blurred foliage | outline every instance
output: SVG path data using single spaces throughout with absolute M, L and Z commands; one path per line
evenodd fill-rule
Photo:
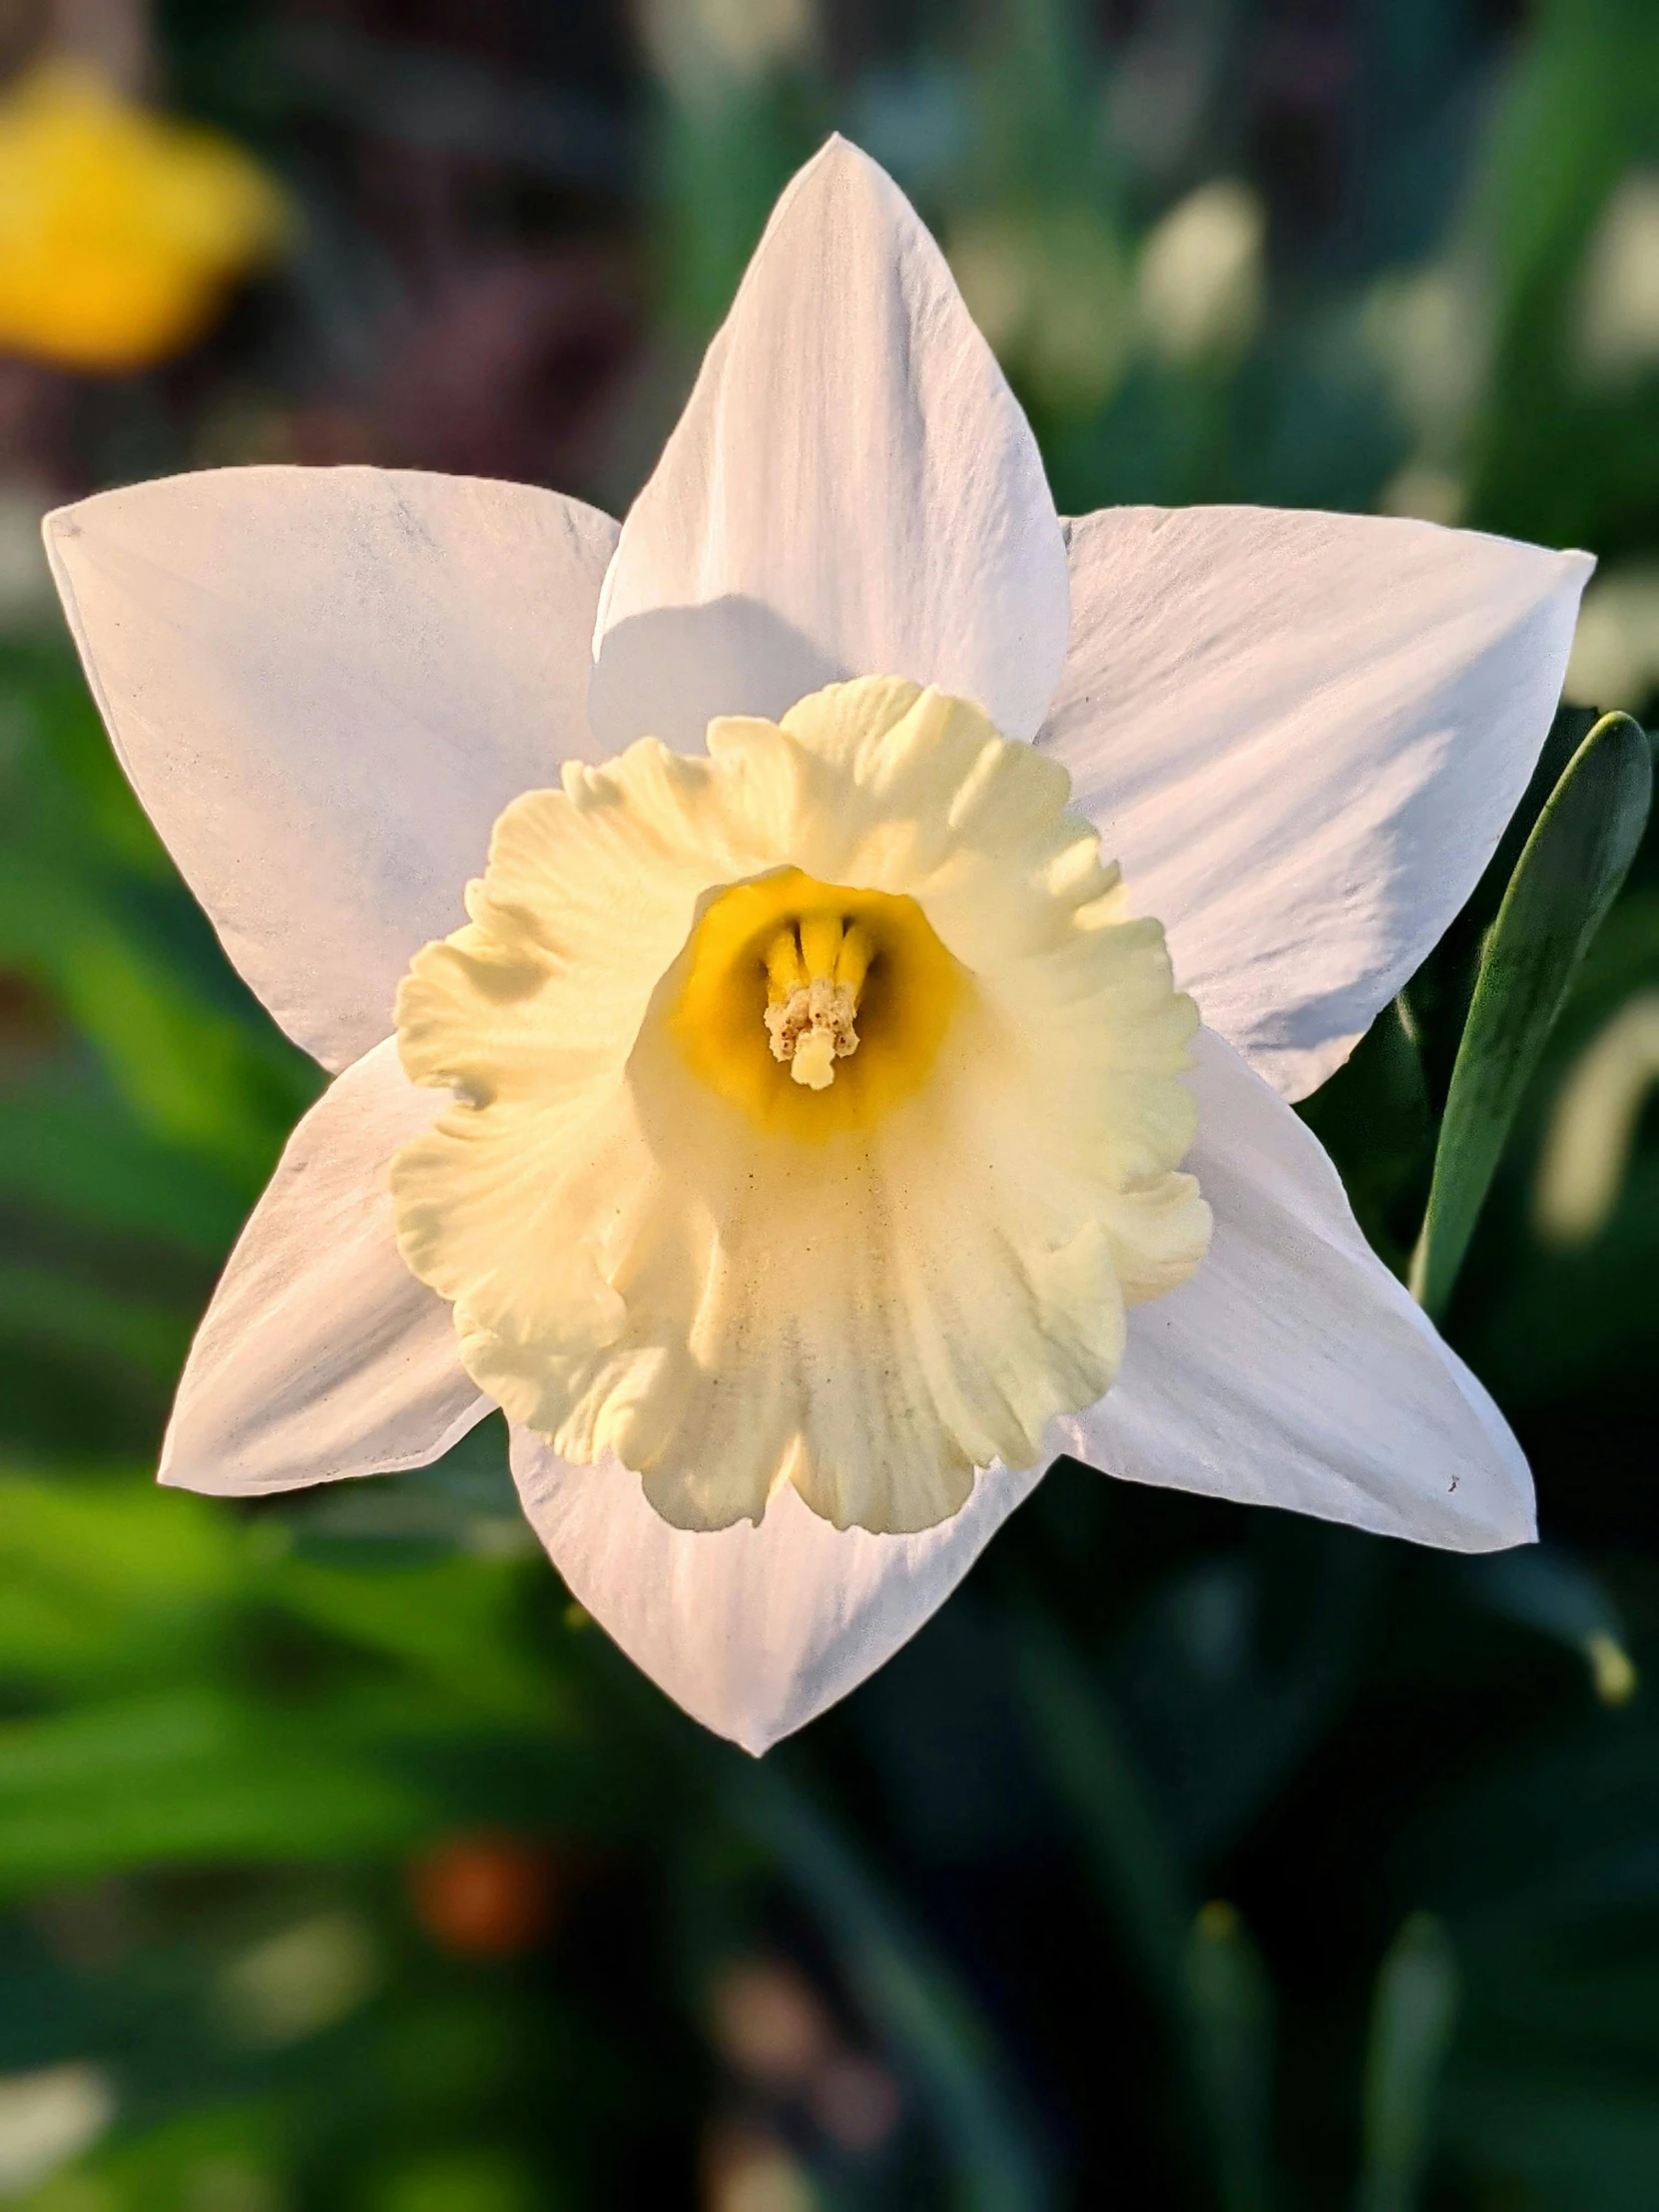
M 145 67 L 180 109 L 255 146 L 304 214 L 296 251 L 198 350 L 147 376 L 97 379 L 0 362 L 0 2191 L 37 2212 L 507 2212 L 700 2201 L 721 2212 L 1134 2204 L 1248 2212 L 1644 2212 L 1659 2199 L 1659 1731 L 1641 1674 L 1659 1635 L 1651 1381 L 1659 1292 L 1659 1124 L 1624 1112 L 1609 1217 L 1546 1242 L 1533 1207 L 1538 1160 L 1568 1073 L 1659 973 L 1659 850 L 1649 832 L 1599 930 L 1583 869 L 1555 863 L 1547 899 L 1524 890 L 1599 706 L 1651 719 L 1659 686 L 1659 21 L 1644 0 L 1374 0 L 1319 10 L 1234 0 L 815 7 L 810 0 L 652 0 L 630 21 L 607 9 L 164 0 Z M 1062 507 L 1202 497 L 1426 512 L 1601 554 L 1565 710 L 1503 847 L 1446 940 L 1308 1112 L 1378 1248 L 1403 1275 L 1435 1177 L 1473 1193 L 1446 1327 L 1518 1425 L 1539 1477 L 1542 1548 L 1467 1561 L 1057 1468 L 940 1617 L 845 1706 L 757 1767 L 684 1722 L 568 1603 L 519 1522 L 493 1424 L 432 1470 L 239 1507 L 151 1486 L 171 1382 L 222 1258 L 318 1076 L 250 1002 L 126 792 L 61 636 L 42 614 L 27 533 L 43 500 L 156 468 L 284 456 L 496 469 L 621 503 L 648 464 L 781 182 L 835 124 L 890 166 L 941 236 L 1042 436 Z M 1465 1030 L 1532 907 L 1546 926 L 1520 1045 L 1491 1007 Z M 1466 1153 L 1447 1099 L 1478 1077 L 1513 1118 L 1497 1161 Z M 0 66 L 29 58 L 7 13 Z

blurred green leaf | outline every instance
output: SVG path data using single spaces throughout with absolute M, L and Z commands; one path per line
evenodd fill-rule
M 100 1057 L 115 1089 L 143 1129 L 167 1146 L 202 1153 L 241 1189 L 245 1206 L 257 1193 L 289 1126 L 322 1085 L 319 1071 L 276 1030 L 235 976 L 127 785 L 66 645 L 20 650 L 0 642 L 0 961 L 43 989 Z
M 1468 251 L 1482 274 L 1491 357 L 1469 431 L 1470 521 L 1550 545 L 1589 544 L 1604 554 L 1651 541 L 1654 500 L 1659 488 L 1658 394 L 1651 374 L 1623 390 L 1586 386 L 1578 357 L 1585 303 L 1584 268 L 1599 222 L 1622 178 L 1639 175 L 1659 158 L 1659 23 L 1648 0 L 1546 0 L 1498 78 L 1488 126 L 1477 145 L 1463 225 Z
M 1594 1574 L 1579 1562 L 1550 1547 L 1527 1546 L 1462 1562 L 1463 1579 L 1478 1603 L 1492 1611 L 1565 1645 L 1585 1659 L 1597 1694 L 1606 1705 L 1624 1704 L 1636 1689 L 1636 1673 L 1626 1651 L 1627 1631 L 1619 1608 Z
M 198 1659 L 234 1596 L 238 1583 L 238 1525 L 226 1514 L 185 1493 L 159 1490 L 142 1476 L 89 1476 L 62 1473 L 54 1477 L 0 1476 L 0 1685 L 101 1684 L 132 1686 L 136 1677 L 176 1676 Z
M 135 1374 L 169 1385 L 180 1370 L 193 1333 L 193 1320 L 175 1310 L 159 1309 L 133 1295 L 117 1295 L 44 1266 L 0 1263 L 0 1334 L 49 1350 L 65 1350 L 130 1368 Z
M 145 1865 L 224 1861 L 322 1859 L 384 1848 L 417 1835 L 429 1816 L 418 1795 L 338 1740 L 337 1722 L 276 1721 L 236 1695 L 202 1686 L 0 1725 L 0 1890 L 11 1892 Z
M 278 2212 L 289 2201 L 277 2178 L 287 2164 L 289 2121 L 276 2100 L 263 2104 L 212 2105 L 144 2128 L 120 2130 L 97 2151 L 29 2193 L 22 2201 L 22 2212 L 169 2212 L 173 2207 L 231 2212 Z
M 1039 2212 L 1054 2201 L 1045 2158 L 1013 2096 L 988 2028 L 956 1975 L 892 1898 L 888 1897 L 827 1816 L 777 1771 L 757 1766 L 742 1776 L 729 1800 L 739 1824 L 775 1854 L 779 1870 L 819 1915 L 830 1936 L 851 1989 L 909 2070 L 930 2111 L 952 2178 L 952 2200 L 967 2212 Z
M 397 1660 L 425 1676 L 450 1700 L 464 1701 L 480 1716 L 548 1724 L 564 1711 L 557 1681 L 515 1633 L 523 1578 L 514 1562 L 457 1557 L 366 1572 L 292 1556 L 272 1568 L 265 1590 L 274 1603 L 365 1650 Z
M 483 2148 L 421 2158 L 395 2167 L 372 2197 L 372 2212 L 542 2212 L 548 2200 L 540 2179 L 507 2151 Z
M 1034 1617 L 1023 1622 L 1014 1653 L 1034 1740 L 1088 1847 L 1088 1865 L 1125 1950 L 1138 1967 L 1202 2117 L 1218 2201 L 1229 2212 L 1259 2212 L 1272 2201 L 1266 2132 L 1271 2082 L 1271 2000 L 1267 1980 L 1236 1911 L 1219 1903 L 1195 1912 L 1186 1877 L 1103 1692 L 1092 1686 L 1055 1633 Z
M 1273 2078 L 1273 2005 L 1271 1988 L 1258 1953 L 1235 1908 L 1214 1900 L 1197 1913 L 1187 1941 L 1184 1979 L 1193 2031 L 1194 2061 L 1205 2083 L 1216 2150 L 1218 2200 L 1224 2212 L 1266 2212 L 1272 2201 L 1270 2119 Z
M 1605 716 L 1587 736 L 1537 819 L 1486 939 L 1440 1128 L 1430 1193 L 1411 1269 L 1412 1294 L 1436 1317 L 1445 1309 L 1515 1113 L 1582 958 L 1627 872 L 1645 827 L 1652 791 L 1652 754 L 1645 732 L 1626 715 Z
M 1414 2212 L 1430 2143 L 1433 2103 L 1456 2018 L 1458 1981 L 1456 1963 L 1444 1930 L 1431 1915 L 1415 1914 L 1404 1923 L 1381 1968 L 1374 2000 L 1364 2088 L 1362 2168 L 1356 2212 Z
M 1194 1883 L 1243 1834 L 1264 1805 L 1338 1722 L 1372 1610 L 1369 1601 L 1381 1563 L 1375 1548 L 1329 1525 L 1305 1524 L 1288 1533 L 1291 1558 L 1275 1573 L 1262 1559 L 1232 1554 L 1204 1558 L 1168 1580 L 1116 1646 L 1109 1690 L 1159 1813 L 1160 1830 Z
M 1659 1800 L 1659 1739 L 1643 1699 L 1616 1712 L 1591 1707 L 1581 1724 L 1481 1761 L 1453 1793 L 1419 1818 L 1400 1857 L 1399 1878 L 1414 1896 L 1427 1898 L 1449 1927 L 1464 1964 L 1469 2029 L 1531 2041 L 1538 2031 L 1532 2009 L 1540 1995 L 1559 1985 L 1567 1954 L 1600 1971 L 1651 1955 L 1659 1902 L 1659 1856 L 1654 1847 L 1653 1808 Z M 1644 2041 L 1659 2066 L 1659 2009 L 1648 2005 L 1640 2020 Z M 1596 2032 L 1596 2007 L 1574 2004 L 1574 2031 L 1581 2037 Z M 1532 1986 L 1527 2004 L 1519 2006 L 1497 1986 L 1508 1977 Z M 1609 1945 L 1585 1941 L 1610 1928 L 1615 1932 Z
M 137 1126 L 115 1098 L 85 1081 L 85 1070 L 49 1066 L 0 1096 L 0 1204 L 28 1207 L 36 1215 L 121 1233 L 166 1239 L 217 1261 L 229 1249 L 249 1209 L 247 1183 L 191 1149 L 159 1141 Z
M 1089 1862 L 1120 1937 L 1137 1964 L 1157 2007 L 1171 2025 L 1184 2022 L 1187 1942 L 1194 1910 L 1184 1874 L 1148 1794 L 1131 1751 L 1102 1692 L 1092 1685 L 1052 1631 L 1034 1619 L 1022 1623 L 1013 1654 L 1032 1735 L 1051 1779 L 1079 1827 L 1089 1850 Z
M 1659 2104 L 1639 2087 L 1601 2086 L 1519 2072 L 1500 2082 L 1471 2082 L 1447 2098 L 1447 2128 L 1465 2165 L 1481 2178 L 1488 2203 L 1513 2203 L 1538 2212 L 1649 2212 L 1659 2195 Z

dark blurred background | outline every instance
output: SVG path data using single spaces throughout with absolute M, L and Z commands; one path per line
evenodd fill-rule
M 870 1686 L 760 1766 L 699 1734 L 572 1608 L 517 1516 L 494 1423 L 434 1470 L 242 1508 L 151 1486 L 172 1382 L 225 1252 L 318 1076 L 247 998 L 120 781 L 51 602 L 36 535 L 43 508 L 110 482 L 226 462 L 358 460 L 526 478 L 621 510 L 648 470 L 781 183 L 834 126 L 886 164 L 934 228 L 1039 431 L 1061 508 L 1230 499 L 1416 514 L 1597 552 L 1567 697 L 1647 716 L 1659 690 L 1659 8 L 1640 0 L 0 0 L 0 2196 L 39 2212 L 547 2212 L 634 2205 L 754 2212 L 1212 2208 L 1212 2212 L 1650 2212 L 1659 2201 L 1659 1725 L 1642 1669 L 1659 1647 L 1654 1401 L 1659 1342 L 1659 856 L 1651 838 L 1591 952 L 1523 1107 L 1447 1323 L 1534 1456 L 1545 1544 L 1473 1562 L 1115 1482 L 1063 1462 L 942 1614 Z M 1354 1060 L 1308 1107 L 1380 1251 L 1404 1268 L 1477 946 L 1500 876 Z

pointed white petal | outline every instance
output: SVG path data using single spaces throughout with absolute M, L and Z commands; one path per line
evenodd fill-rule
M 256 1494 L 427 1463 L 449 1448 L 491 1408 L 460 1367 L 450 1308 L 407 1273 L 396 1251 L 384 1174 L 392 1151 L 428 1125 L 449 1094 L 410 1086 L 400 1070 L 394 1041 L 388 1039 L 343 1073 L 298 1125 L 228 1264 L 187 1362 L 164 1448 L 160 1480 L 213 1494 Z
M 1187 1160 L 1215 1214 L 1211 1251 L 1189 1283 L 1129 1315 L 1128 1349 L 1118 1384 L 1071 1428 L 1070 1448 L 1094 1465 L 1132 1479 L 1286 1508 L 1447 1548 L 1475 1552 L 1529 1541 L 1535 1533 L 1533 1491 L 1523 1455 L 1489 1396 L 1363 1239 L 1330 1158 L 1293 1111 L 1221 1039 L 1201 1031 L 1193 1083 L 1199 1106 L 1199 1136 Z
M 1164 920 L 1179 982 L 1197 998 L 1203 1016 L 1288 1097 L 1303 1097 L 1345 1060 L 1380 1008 L 1406 981 L 1471 891 L 1525 786 L 1558 700 L 1588 558 L 1414 521 L 1235 508 L 1106 510 L 1069 524 L 1073 611 L 1071 655 L 1040 743 L 1064 763 L 1109 854 L 1120 859 L 1137 909 Z
M 715 713 L 754 713 L 776 719 L 798 699 L 838 677 L 899 675 L 978 702 L 1008 737 L 1032 737 L 1051 699 L 1066 648 L 1068 605 L 1064 545 L 1033 437 L 932 241 L 895 185 L 856 148 L 833 138 L 784 193 L 659 466 L 625 522 L 599 614 L 593 727 L 614 748 L 647 733 L 691 751 Z
M 569 1589 L 633 1661 L 694 1718 L 758 1755 L 841 1698 L 885 1662 L 950 1594 L 1003 1521 L 1035 1486 L 1043 1469 L 982 1472 L 968 1502 L 953 1520 L 913 1536 L 874 1535 L 856 1527 L 840 1532 L 815 1514 L 788 1483 L 775 1495 L 759 1527 L 746 1521 L 718 1531 L 685 1531 L 670 1526 L 647 1504 L 639 1478 L 611 1459 L 589 1467 L 567 1464 L 538 1436 L 514 1424 L 510 1457 L 525 1511 Z
M 104 493 L 46 518 L 47 550 L 95 696 L 134 788 L 243 974 L 288 1033 L 331 1069 L 346 1065 L 390 1032 L 393 989 L 412 952 L 460 923 L 463 883 L 482 867 L 493 819 L 523 789 L 555 781 L 562 757 L 598 758 L 584 717 L 594 610 L 617 525 L 581 503 L 528 487 L 399 471 L 274 467 L 204 472 Z

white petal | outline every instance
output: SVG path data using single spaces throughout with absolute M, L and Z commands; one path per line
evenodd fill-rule
M 394 1149 L 428 1125 L 447 1095 L 408 1084 L 389 1038 L 344 1072 L 299 1123 L 228 1264 L 187 1362 L 163 1452 L 161 1481 L 213 1494 L 254 1494 L 425 1464 L 445 1451 L 492 1408 L 460 1367 L 450 1308 L 407 1273 L 396 1251 L 383 1172 Z
M 46 518 L 47 550 L 93 689 L 134 788 L 242 972 L 287 1032 L 331 1069 L 346 1065 L 391 1031 L 393 989 L 414 950 L 459 924 L 463 883 L 483 865 L 492 821 L 522 789 L 554 781 L 562 757 L 598 758 L 585 718 L 594 607 L 617 525 L 581 503 L 528 487 L 399 471 L 279 467 L 209 471 L 105 493 Z
M 671 1528 L 646 1502 L 639 1478 L 612 1460 L 589 1466 L 568 1465 L 540 1438 L 514 1424 L 510 1454 L 524 1509 L 568 1587 L 632 1660 L 695 1719 L 758 1755 L 841 1698 L 885 1662 L 950 1594 L 1003 1521 L 1036 1485 L 1043 1469 L 983 1472 L 969 1501 L 954 1519 L 918 1535 L 885 1537 L 854 1528 L 838 1532 L 784 1484 L 758 1527 L 748 1521 L 714 1532 Z
M 1072 772 L 1076 804 L 1100 826 L 1104 852 L 1120 860 L 1137 908 L 1164 921 L 1180 984 L 1197 998 L 1203 1016 L 1288 1097 L 1303 1097 L 1344 1061 L 1379 1009 L 1406 981 L 1469 894 L 1522 793 L 1557 704 L 1589 558 L 1410 520 L 1223 508 L 1170 511 L 1143 508 L 1104 511 L 1069 524 L 1073 606 L 1072 651 L 1041 743 Z
M 1078 1457 L 1131 1479 L 1283 1507 L 1461 1551 L 1496 1549 L 1534 1537 L 1533 1491 L 1523 1454 L 1486 1392 L 1364 1241 L 1330 1158 L 1294 1112 L 1221 1040 L 1203 1031 L 1192 1083 L 1199 1103 L 1199 1136 L 1187 1161 L 1215 1214 L 1211 1251 L 1190 1282 L 1130 1314 L 1127 1352 L 1118 1385 L 1067 1429 Z
M 1033 437 L 932 241 L 897 188 L 865 155 L 833 138 L 783 195 L 661 463 L 625 522 L 600 609 L 591 718 L 613 748 L 647 733 L 690 751 L 714 714 L 780 715 L 798 699 L 838 677 L 899 675 L 978 702 L 1007 737 L 1032 737 L 1051 699 L 1065 651 L 1069 607 L 1063 542 Z

